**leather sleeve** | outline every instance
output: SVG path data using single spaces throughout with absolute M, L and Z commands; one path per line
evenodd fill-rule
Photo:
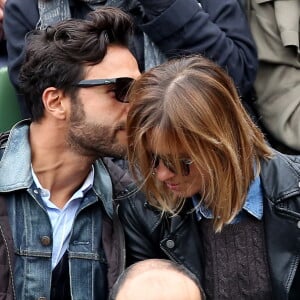
M 158 211 L 156 214 L 154 211 L 150 210 L 145 207 L 146 202 L 144 196 L 140 191 L 132 197 L 133 198 L 120 200 L 118 210 L 119 217 L 124 229 L 126 249 L 126 264 L 129 265 L 138 261 L 150 258 L 160 258 L 164 257 L 159 248 L 159 241 L 160 239 L 157 233 L 156 228 L 160 221 L 160 217 Z

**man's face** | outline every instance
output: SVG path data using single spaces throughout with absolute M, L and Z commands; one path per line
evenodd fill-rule
M 105 85 L 84 88 L 79 88 L 77 99 L 72 99 L 70 119 L 70 124 L 68 134 L 68 141 L 74 151 L 81 153 L 83 155 L 94 157 L 109 156 L 122 157 L 126 152 L 127 136 L 125 127 L 129 104 L 120 102 L 116 99 L 115 88 L 115 84 Z M 115 45 L 109 47 L 106 55 L 102 62 L 96 65 L 87 67 L 87 71 L 85 80 L 98 79 L 109 79 L 122 77 L 137 78 L 140 74 L 136 60 L 128 49 Z

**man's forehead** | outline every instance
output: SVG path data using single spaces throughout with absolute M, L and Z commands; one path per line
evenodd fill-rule
M 124 77 L 137 78 L 140 74 L 137 61 L 129 49 L 123 46 L 116 45 L 108 46 L 107 52 L 105 56 L 101 62 L 95 65 L 91 66 L 86 66 L 86 74 L 85 79 L 115 78 Z

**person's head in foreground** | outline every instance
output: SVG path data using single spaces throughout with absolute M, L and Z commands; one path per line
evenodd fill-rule
M 219 217 L 214 219 L 214 226 L 217 231 L 221 230 L 224 224 L 230 222 L 241 209 L 245 200 L 250 183 L 260 171 L 260 159 L 269 159 L 272 152 L 265 141 L 262 132 L 252 121 L 242 106 L 234 84 L 227 74 L 218 66 L 206 58 L 199 56 L 192 56 L 170 61 L 145 73 L 135 82 L 130 91 L 129 98 L 131 104 L 128 116 L 127 126 L 128 132 L 128 154 L 134 176 L 140 180 L 151 204 L 165 211 L 178 212 L 185 198 L 193 196 L 212 211 L 213 215 Z
M 119 278 L 113 287 L 110 298 L 110 300 L 193 300 L 201 300 L 205 299 L 203 295 L 197 278 L 189 271 L 186 268 L 171 261 L 162 259 L 148 259 L 136 263 L 127 268 Z
M 129 16 L 119 9 L 110 7 L 105 7 L 89 13 L 86 20 L 70 19 L 48 27 L 44 30 L 33 30 L 26 38 L 27 42 L 25 60 L 20 73 L 20 87 L 25 97 L 27 106 L 32 116 L 32 129 L 44 127 L 59 129 L 47 133 L 59 133 L 63 139 L 67 139 L 68 144 L 75 152 L 85 156 L 95 157 L 104 156 L 120 156 L 125 154 L 127 140 L 125 126 L 127 113 L 129 106 L 125 96 L 131 81 L 139 75 L 139 71 L 137 61 L 129 49 L 130 39 L 132 31 L 132 21 Z

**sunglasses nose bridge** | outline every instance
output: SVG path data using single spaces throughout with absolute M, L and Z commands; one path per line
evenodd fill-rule
M 161 166 L 165 169 L 166 169 L 170 172 L 174 174 L 175 174 L 174 168 L 172 168 L 172 166 L 166 161 L 162 158 L 158 156 L 156 156 L 153 160 L 153 165 L 154 169 L 162 168 L 161 167 Z
M 160 161 L 158 166 L 155 170 L 154 174 L 156 175 L 156 179 L 162 182 L 169 180 L 175 176 L 176 176 L 176 173 L 175 173 L 166 166 L 163 161 Z
M 152 159 L 152 165 L 154 169 L 158 167 L 160 163 L 160 157 L 156 156 L 153 156 Z

